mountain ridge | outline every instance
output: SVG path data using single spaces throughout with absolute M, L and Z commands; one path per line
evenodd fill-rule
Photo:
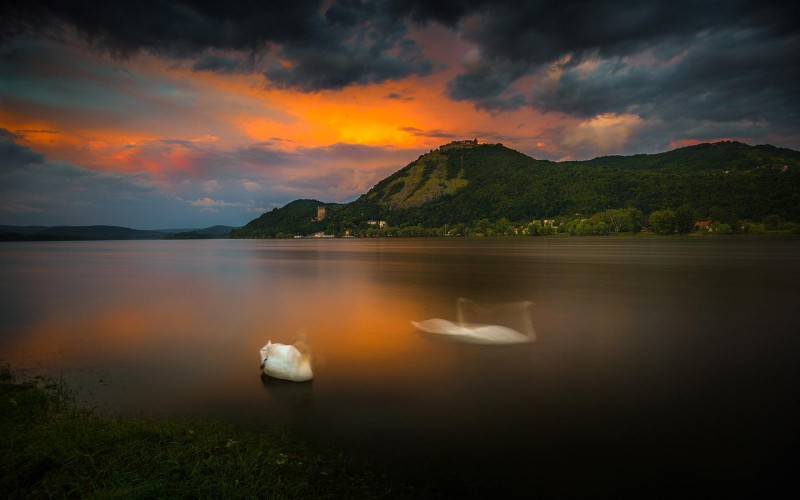
M 421 156 L 380 181 L 353 202 L 342 204 L 326 203 L 315 200 L 298 200 L 260 216 L 232 233 L 232 237 L 282 237 L 322 232 L 343 235 L 370 228 L 378 219 L 393 227 L 417 226 L 430 228 L 488 220 L 530 221 L 580 215 L 587 216 L 608 209 L 635 208 L 647 214 L 660 210 L 673 210 L 685 205 L 693 207 L 701 218 L 719 212 L 735 213 L 735 219 L 759 220 L 773 214 L 783 220 L 800 221 L 800 152 L 768 145 L 751 146 L 735 140 L 686 146 L 662 153 L 598 157 L 591 160 L 558 162 L 536 159 L 499 144 L 484 144 L 467 147 L 438 148 Z M 317 206 L 326 206 L 330 216 L 324 221 L 313 220 Z

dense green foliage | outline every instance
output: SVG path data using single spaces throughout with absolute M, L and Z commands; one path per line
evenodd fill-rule
M 785 165 L 797 165 L 800 160 L 800 152 L 784 148 L 779 148 L 769 145 L 750 146 L 736 141 L 722 141 L 714 143 L 705 143 L 681 148 L 658 154 L 640 154 L 628 156 L 606 156 L 580 162 L 564 162 L 565 165 L 575 165 L 579 164 L 620 169 L 643 169 L 681 173 L 692 173 L 702 170 L 750 170 L 768 168 L 781 169 Z
M 0 372 L 0 490 L 5 498 L 337 498 L 413 497 L 432 493 L 407 486 L 400 487 L 376 470 L 332 451 L 314 450 L 279 430 L 255 434 L 227 425 L 211 423 L 151 422 L 127 418 L 101 418 L 76 406 L 64 384 L 56 380 L 41 379 L 18 383 L 7 367 Z
M 283 207 L 266 212 L 243 227 L 232 231 L 230 237 L 239 238 L 272 238 L 291 237 L 298 234 L 307 235 L 325 231 L 333 231 L 330 218 L 320 221 L 316 220 L 318 206 L 325 206 L 329 211 L 334 212 L 339 208 L 339 204 L 327 204 L 314 200 L 303 199 L 291 202 Z
M 226 237 L 234 228 L 227 226 L 218 225 L 201 229 L 173 232 L 164 230 L 159 232 L 165 233 L 164 239 L 214 239 Z
M 800 221 L 800 152 L 768 146 L 750 146 L 736 142 L 720 142 L 687 147 L 661 154 L 598 158 L 580 162 L 556 162 L 537 160 L 498 144 L 428 153 L 382 181 L 352 203 L 329 206 L 330 217 L 322 222 L 311 222 L 320 201 L 300 200 L 262 216 L 235 233 L 233 237 L 275 237 L 312 234 L 321 231 L 331 234 L 414 236 L 469 233 L 468 228 L 475 234 L 503 234 L 502 230 L 487 231 L 478 227 L 480 221 L 509 221 L 519 235 L 521 226 L 536 221 L 577 218 L 583 220 L 611 210 L 635 209 L 645 215 L 640 224 L 648 228 L 651 214 L 666 211 L 675 212 L 668 232 L 690 233 L 698 220 L 712 220 L 729 225 L 735 232 L 744 220 L 759 224 L 769 216 L 778 221 Z M 384 220 L 387 227 L 382 230 L 367 223 L 371 220 Z M 613 229 L 592 232 L 621 232 L 620 225 L 612 223 Z M 627 224 L 623 232 L 636 231 L 635 224 Z

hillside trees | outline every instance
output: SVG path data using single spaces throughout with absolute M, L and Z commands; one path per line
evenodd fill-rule
M 665 235 L 674 233 L 676 225 L 676 212 L 671 210 L 659 210 L 650 214 L 649 221 L 650 229 L 658 234 Z
M 601 220 L 607 224 L 611 232 L 617 233 L 622 232 L 631 233 L 635 233 L 640 231 L 644 225 L 646 219 L 643 213 L 637 208 L 630 207 L 623 209 L 610 209 L 603 212 L 600 216 Z
M 675 212 L 675 231 L 681 234 L 688 234 L 694 230 L 695 224 L 698 219 L 697 211 L 689 204 L 682 204 Z
M 682 148 L 662 154 L 621 157 L 604 157 L 586 161 L 555 162 L 535 159 L 498 144 L 426 154 L 381 181 L 355 201 L 342 204 L 324 203 L 314 200 L 298 200 L 261 216 L 232 234 L 236 237 L 274 237 L 287 234 L 308 235 L 318 231 L 339 235 L 349 229 L 352 235 L 389 235 L 420 232 L 417 225 L 430 234 L 539 235 L 547 225 L 531 223 L 561 218 L 571 230 L 558 228 L 558 232 L 573 234 L 606 234 L 637 233 L 648 224 L 665 234 L 693 232 L 697 221 L 715 221 L 728 231 L 738 233 L 746 222 L 756 223 L 765 220 L 765 227 L 787 230 L 790 221 L 800 221 L 800 152 L 765 146 L 749 146 L 739 143 L 723 142 Z M 316 205 L 326 205 L 329 216 L 323 221 L 314 221 Z M 381 232 L 367 225 L 368 220 L 386 220 L 387 228 Z

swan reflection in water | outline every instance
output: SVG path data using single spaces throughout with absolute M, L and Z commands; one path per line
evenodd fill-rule
M 272 401 L 277 404 L 277 407 L 287 410 L 292 414 L 304 414 L 311 408 L 312 402 L 312 397 L 313 381 L 299 384 L 294 382 L 275 378 L 262 373 L 261 380 L 263 386 Z
M 458 298 L 456 309 L 457 322 L 454 322 L 439 318 L 430 319 L 422 321 L 411 321 L 412 325 L 418 330 L 425 333 L 445 336 L 450 339 L 468 343 L 489 344 L 516 344 L 536 342 L 536 335 L 532 321 L 532 315 L 535 303 L 527 301 L 523 301 L 505 304 L 487 305 L 480 305 L 468 299 Z
M 262 371 L 260 377 L 263 388 L 268 396 L 268 404 L 265 417 L 270 422 L 295 431 L 305 432 L 312 420 L 314 404 L 313 389 L 314 384 L 313 380 L 300 383 L 277 378 L 268 375 Z
M 308 344 L 304 338 L 300 338 L 292 345 L 268 342 L 260 351 L 261 359 L 261 368 L 266 375 L 279 379 L 296 382 L 305 382 L 313 379 L 310 350 Z

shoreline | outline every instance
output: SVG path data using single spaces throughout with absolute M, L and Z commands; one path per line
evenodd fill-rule
M 61 379 L 38 376 L 31 380 L 19 380 L 9 367 L 0 367 L 0 421 L 4 429 L 0 442 L 4 455 L 0 475 L 0 487 L 9 498 L 52 497 L 126 497 L 140 498 L 195 497 L 217 498 L 234 497 L 307 498 L 384 498 L 437 496 L 428 485 L 406 483 L 389 471 L 326 446 L 311 445 L 283 429 L 275 428 L 258 432 L 235 425 L 212 421 L 153 420 L 120 416 L 99 416 L 77 404 L 73 393 Z

